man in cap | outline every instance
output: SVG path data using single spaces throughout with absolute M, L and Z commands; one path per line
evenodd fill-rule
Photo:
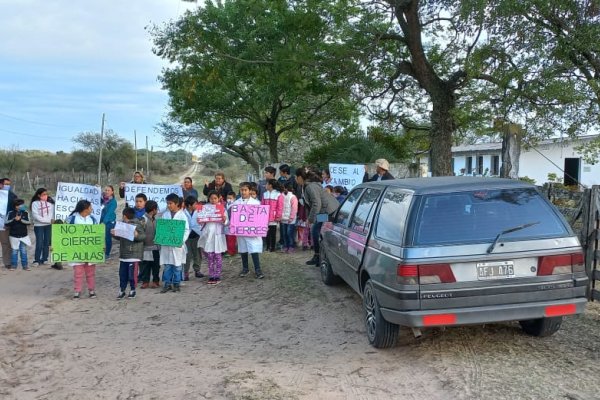
M 395 179 L 389 171 L 389 162 L 385 159 L 378 159 L 375 161 L 376 169 L 376 173 L 370 179 L 367 170 L 367 166 L 365 166 L 365 173 L 363 178 L 363 182 L 371 182 L 383 180 L 391 180 Z

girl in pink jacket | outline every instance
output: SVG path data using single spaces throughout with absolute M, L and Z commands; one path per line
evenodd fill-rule
M 281 220 L 283 211 L 284 198 L 280 191 L 281 189 L 280 183 L 275 179 L 271 179 L 266 182 L 266 191 L 264 192 L 261 204 L 269 206 L 269 222 L 268 231 L 266 239 L 266 245 L 269 252 L 274 252 L 275 250 L 277 226 Z

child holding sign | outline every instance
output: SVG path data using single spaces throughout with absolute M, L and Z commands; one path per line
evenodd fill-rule
M 143 257 L 144 248 L 145 230 L 142 220 L 135 218 L 135 209 L 127 207 L 123 210 L 122 214 L 124 223 L 135 227 L 133 234 L 133 241 L 128 238 L 115 236 L 120 242 L 119 258 L 120 264 L 119 269 L 120 291 L 117 298 L 119 300 L 124 298 L 128 282 L 130 286 L 129 298 L 134 298 L 136 295 L 136 288 L 139 265 Z M 111 229 L 111 234 L 115 235 L 115 229 Z
M 251 255 L 255 270 L 255 275 L 257 279 L 263 279 L 264 275 L 261 270 L 259 255 L 262 252 L 263 246 L 262 236 L 237 236 L 238 251 L 241 255 L 242 263 L 242 272 L 240 273 L 240 277 L 245 277 L 249 272 L 249 262 L 248 253 L 252 254 Z M 240 184 L 240 192 L 241 198 L 235 201 L 234 204 L 255 205 L 260 205 L 260 201 L 251 197 L 250 191 L 252 185 L 248 182 L 244 182 Z
M 215 221 L 205 222 L 198 240 L 198 247 L 202 248 L 207 256 L 209 276 L 208 284 L 217 284 L 221 282 L 222 262 L 222 253 L 227 250 L 226 240 L 224 232 L 224 227 L 228 222 L 227 214 L 222 206 L 221 209 L 222 213 L 220 222 Z M 219 194 L 215 191 L 209 191 L 208 196 L 209 204 L 216 208 L 219 203 Z M 201 223 L 200 219 L 198 222 Z
M 95 287 L 95 264 L 86 263 L 79 264 L 71 264 L 74 271 L 74 299 L 79 299 L 82 290 L 84 273 L 85 275 L 90 298 L 96 298 Z M 82 199 L 77 202 L 75 208 L 69 216 L 67 222 L 70 224 L 96 224 L 97 222 L 91 214 L 93 213 L 92 204 L 87 200 Z
M 182 266 L 185 261 L 186 253 L 185 242 L 188 238 L 190 231 L 188 220 L 184 213 L 180 208 L 180 199 L 178 195 L 173 192 L 166 196 L 167 206 L 167 211 L 162 214 L 162 219 L 169 220 L 178 220 L 184 222 L 184 227 L 182 237 L 170 238 L 182 243 L 178 246 L 171 246 L 162 244 L 160 250 L 160 263 L 163 267 L 164 272 L 163 279 L 164 286 L 160 293 L 165 293 L 169 291 L 179 292 L 182 273 Z M 159 232 L 159 225 L 158 224 L 155 239 L 163 232 Z M 161 244 L 157 239 L 157 244 Z

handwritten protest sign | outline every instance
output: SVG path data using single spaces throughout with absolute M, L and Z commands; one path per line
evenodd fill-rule
M 267 236 L 269 213 L 269 205 L 257 205 L 233 204 L 231 207 L 231 217 L 229 229 L 229 234 L 237 236 Z
M 75 208 L 78 201 L 84 199 L 90 201 L 93 209 L 92 214 L 97 221 L 100 221 L 101 211 L 101 188 L 95 186 L 82 184 L 58 182 L 57 186 L 55 210 L 55 219 L 66 221 L 69 215 Z
M 156 219 L 156 232 L 154 242 L 159 245 L 175 247 L 181 247 L 183 244 L 183 238 L 185 230 L 185 221 L 181 220 L 161 219 Z
M 355 186 L 361 183 L 364 175 L 365 170 L 363 165 L 349 164 L 329 164 L 329 168 L 331 177 L 331 186 L 344 186 L 347 190 L 351 190 Z
M 203 205 L 199 205 L 196 214 L 196 218 L 198 223 L 214 222 L 222 222 L 225 211 L 223 204 L 205 204 Z
M 7 212 L 8 200 L 8 190 L 0 190 L 0 230 L 4 230 L 4 224 Z
M 183 197 L 182 187 L 178 185 L 162 185 L 142 184 L 126 183 L 124 191 L 125 193 L 125 202 L 131 206 L 135 205 L 135 195 L 142 193 L 146 195 L 148 200 L 153 200 L 157 202 L 160 211 L 164 211 L 166 208 L 166 196 L 171 193 L 175 193 L 182 197 Z
M 105 225 L 101 224 L 88 225 L 80 224 L 64 224 L 56 225 L 52 225 L 52 240 L 51 245 L 52 249 L 51 258 L 51 262 L 66 262 L 83 263 L 87 262 L 94 263 L 100 263 L 104 262 L 105 233 Z
M 114 235 L 120 237 L 124 238 L 128 240 L 133 241 L 134 239 L 134 234 L 136 227 L 136 226 L 132 224 L 128 224 L 120 221 L 117 221 L 115 225 L 114 231 Z

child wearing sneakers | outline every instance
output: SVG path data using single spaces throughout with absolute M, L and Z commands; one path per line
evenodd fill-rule
M 19 254 L 20 252 L 21 264 L 24 271 L 29 271 L 27 253 L 27 247 L 32 245 L 28 234 L 28 227 L 31 223 L 29 217 L 26 206 L 23 199 L 15 199 L 13 204 L 15 209 L 8 212 L 5 224 L 9 227 L 9 240 L 12 252 L 11 257 L 11 270 L 17 269 Z
M 160 249 L 160 264 L 163 265 L 163 280 L 164 286 L 160 293 L 165 293 L 169 291 L 179 292 L 182 273 L 182 266 L 185 262 L 186 252 L 185 242 L 188 238 L 190 233 L 189 221 L 180 207 L 181 202 L 179 197 L 176 193 L 172 193 L 166 196 L 167 209 L 162 215 L 162 219 L 180 220 L 185 222 L 184 234 L 182 239 L 183 245 L 179 247 L 162 245 Z
M 119 237 L 115 236 L 115 230 L 111 229 L 111 234 L 120 241 L 119 259 L 120 263 L 119 270 L 120 290 L 117 299 L 119 300 L 124 298 L 128 282 L 130 286 L 129 298 L 134 298 L 136 295 L 136 288 L 139 266 L 142 259 L 144 250 L 145 228 L 142 220 L 135 218 L 135 209 L 127 207 L 123 210 L 122 214 L 123 218 L 122 222 L 135 226 L 134 236 L 133 241 L 123 237 Z
M 293 191 L 293 184 L 289 182 L 285 184 L 283 195 L 284 201 L 281 221 L 283 229 L 282 228 L 282 233 L 284 241 L 283 251 L 289 253 L 295 252 L 296 242 L 295 243 L 296 226 L 296 220 L 298 208 L 298 200 Z
M 222 222 L 208 222 L 204 223 L 198 242 L 198 247 L 202 248 L 207 256 L 209 277 L 208 284 L 217 284 L 221 282 L 222 262 L 222 253 L 227 250 L 227 246 L 224 231 L 224 225 L 228 225 L 228 219 L 227 212 L 223 212 Z M 219 194 L 215 191 L 208 192 L 208 199 L 209 203 L 216 206 L 219 202 Z
M 160 288 L 160 278 L 159 274 L 160 270 L 160 260 L 159 247 L 154 243 L 154 239 L 156 230 L 156 219 L 158 211 L 158 205 L 156 201 L 152 200 L 147 200 L 145 207 L 146 213 L 144 217 L 145 236 L 144 243 L 144 251 L 141 266 L 140 279 L 142 283 L 141 290 L 149 287 L 156 288 Z M 150 280 L 152 274 L 152 284 L 150 287 Z
M 275 252 L 277 228 L 282 217 L 284 198 L 280 191 L 281 190 L 280 183 L 275 179 L 269 179 L 266 183 L 266 191 L 264 192 L 261 204 L 269 206 L 269 222 L 266 243 L 268 251 Z
M 240 277 L 245 277 L 249 272 L 249 260 L 248 255 L 250 252 L 255 270 L 255 275 L 257 279 L 263 279 L 264 275 L 261 270 L 259 255 L 263 249 L 263 242 L 262 237 L 258 236 L 251 237 L 245 236 L 237 236 L 238 251 L 241 255 L 242 263 L 242 272 L 240 273 Z M 240 184 L 240 198 L 233 203 L 235 204 L 260 205 L 260 201 L 255 198 L 252 198 L 250 193 L 251 185 L 249 182 L 244 182 Z
M 77 264 L 75 263 L 69 264 L 73 267 L 74 275 L 74 299 L 79 299 L 83 284 L 83 277 L 85 275 L 90 298 L 96 298 L 95 287 L 95 270 L 96 264 L 86 263 Z M 92 204 L 87 200 L 82 199 L 78 201 L 74 209 L 69 216 L 66 223 L 73 224 L 97 224 L 95 218 L 91 215 L 93 211 Z

